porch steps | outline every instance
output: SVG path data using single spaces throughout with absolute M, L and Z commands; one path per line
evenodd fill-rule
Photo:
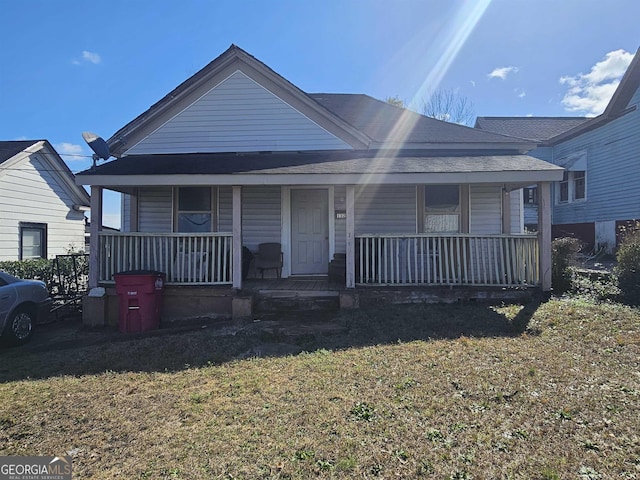
M 290 312 L 319 311 L 338 311 L 340 306 L 339 292 L 335 291 L 318 291 L 310 290 L 306 291 L 292 290 L 258 290 L 254 295 L 254 312 L 259 313 Z

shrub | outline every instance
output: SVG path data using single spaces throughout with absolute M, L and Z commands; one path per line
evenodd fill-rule
M 43 281 L 49 286 L 52 282 L 52 261 L 47 259 L 27 259 L 29 260 L 15 261 L 4 261 L 0 262 L 0 270 L 4 271 L 9 274 L 22 279 L 34 279 Z
M 630 305 L 640 305 L 640 230 L 635 231 L 627 234 L 621 244 L 616 256 L 618 264 L 615 268 L 615 273 L 618 280 L 618 285 L 622 293 L 623 300 Z
M 580 240 L 569 237 L 563 237 L 553 240 L 552 245 L 552 287 L 554 292 L 562 294 L 570 290 L 572 285 L 572 278 L 573 276 L 571 266 L 582 246 Z

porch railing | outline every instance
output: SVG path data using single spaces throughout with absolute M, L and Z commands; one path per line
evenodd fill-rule
M 498 286 L 506 287 L 538 285 L 540 281 L 539 270 L 539 253 L 537 237 L 532 235 L 474 235 L 468 234 L 446 235 L 362 235 L 356 236 L 356 284 L 395 285 L 443 285 Z
M 112 282 L 114 274 L 125 271 L 136 270 L 154 270 L 166 273 L 166 284 L 193 285 L 215 285 L 232 284 L 232 233 L 222 233 L 182 234 L 178 233 L 120 233 L 100 232 L 99 237 L 99 281 L 105 283 Z

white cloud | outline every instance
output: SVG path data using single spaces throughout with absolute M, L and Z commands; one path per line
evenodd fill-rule
M 66 142 L 62 142 L 54 145 L 54 147 L 58 153 L 62 156 L 70 156 L 72 157 L 66 160 L 75 160 L 84 159 L 83 150 L 83 146 Z M 83 155 L 83 157 L 77 157 L 77 155 Z
M 514 91 L 517 95 L 520 98 L 524 98 L 526 95 L 526 91 L 520 88 L 515 88 Z
M 98 64 L 102 61 L 100 55 L 94 52 L 86 51 L 86 50 L 82 52 L 82 58 L 85 60 L 94 64 Z
M 472 87 L 476 87 L 476 82 L 474 80 L 470 80 L 470 83 Z
M 587 74 L 580 73 L 574 76 L 563 76 L 559 80 L 562 85 L 567 85 L 568 89 L 561 102 L 567 111 L 574 112 L 582 112 L 588 116 L 599 115 L 606 107 L 633 58 L 633 54 L 620 49 L 606 54 L 604 59 L 596 63 Z
M 101 63 L 101 56 L 97 53 L 85 50 L 82 53 L 82 58 L 80 59 L 76 58 L 72 59 L 72 64 L 76 65 L 80 65 L 83 63 L 88 63 L 97 64 Z
M 488 74 L 488 78 L 499 78 L 505 80 L 507 76 L 513 73 L 517 73 L 519 69 L 515 66 L 509 66 L 507 67 L 499 67 L 495 68 L 492 72 Z

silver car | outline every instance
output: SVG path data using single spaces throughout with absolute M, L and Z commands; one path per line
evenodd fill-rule
M 52 303 L 49 293 L 44 282 L 33 280 L 22 280 L 0 271 L 0 340 L 11 345 L 19 345 L 25 343 L 32 337 L 35 322 L 42 323 L 48 320 Z

